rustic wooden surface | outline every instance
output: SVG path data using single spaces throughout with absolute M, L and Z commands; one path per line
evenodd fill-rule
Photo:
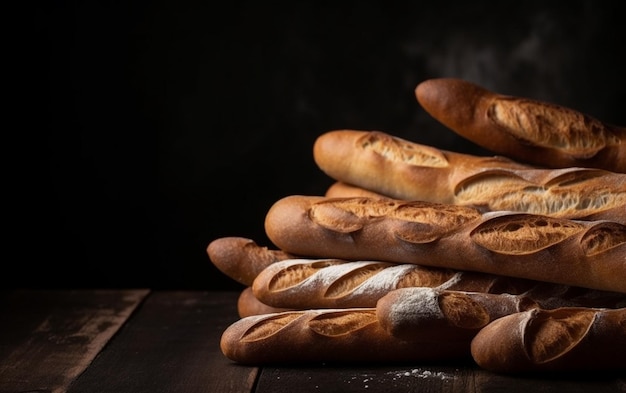
M 0 393 L 29 392 L 133 392 L 210 392 L 223 393 L 240 392 L 273 393 L 290 392 L 464 392 L 626 392 L 626 378 L 622 375 L 596 373 L 517 377 L 498 375 L 482 370 L 471 364 L 433 364 L 342 366 L 321 364 L 304 367 L 250 367 L 235 364 L 224 357 L 219 348 L 219 338 L 226 327 L 237 319 L 236 304 L 238 293 L 229 292 L 175 291 L 152 291 L 144 289 L 123 290 L 64 290 L 48 291 L 28 290 L 0 292 Z
M 3 292 L 0 301 L 0 314 L 2 318 L 0 325 L 0 392 L 38 391 L 63 392 L 89 365 L 110 339 L 127 320 L 130 315 L 148 293 L 146 289 L 123 291 L 21 291 Z

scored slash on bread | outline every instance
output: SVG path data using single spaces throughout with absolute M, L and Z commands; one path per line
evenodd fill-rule
M 450 290 L 470 292 L 519 295 L 523 294 L 541 307 L 548 308 L 567 306 L 610 307 L 626 306 L 626 294 L 553 284 L 537 281 L 476 272 L 458 271 L 450 269 L 407 264 L 388 263 L 376 261 L 349 261 L 322 259 L 292 259 L 274 263 L 262 271 L 253 282 L 252 293 L 256 299 L 269 307 L 296 309 L 373 307 L 389 293 L 398 289 L 413 288 L 435 288 L 439 290 Z
M 475 336 L 478 331 L 494 320 L 507 315 L 534 308 L 538 308 L 539 304 L 529 297 L 523 295 L 499 294 L 445 290 L 434 288 L 418 287 L 414 288 L 403 288 L 390 292 L 379 300 L 376 307 L 379 321 L 385 330 L 397 337 L 408 340 L 440 340 L 444 337 L 450 340 L 457 340 L 468 341 Z
M 618 370 L 622 371 L 626 369 L 626 309 L 559 308 L 551 310 L 534 309 L 505 316 L 494 321 L 481 329 L 471 342 L 471 350 L 472 356 L 478 365 L 487 370 L 503 373 L 518 373 L 544 371 L 611 370 Z
M 239 363 L 256 365 L 275 364 L 328 363 L 354 363 L 407 362 L 461 359 L 470 357 L 469 346 L 466 342 L 454 342 L 445 340 L 420 342 L 403 340 L 393 336 L 383 329 L 378 322 L 375 308 L 344 308 L 336 309 L 286 311 L 278 313 L 252 316 L 240 319 L 232 324 L 223 332 L 220 343 L 221 349 L 225 356 Z
M 312 151 L 318 167 L 336 181 L 323 196 L 292 195 L 273 203 L 265 218 L 265 231 L 278 250 L 261 247 L 249 239 L 233 237 L 214 240 L 206 250 L 217 269 L 245 286 L 236 304 L 241 318 L 224 331 L 219 345 L 225 356 L 237 362 L 254 365 L 278 363 L 377 363 L 449 360 L 472 357 L 481 368 L 502 372 L 626 369 L 626 128 L 609 125 L 571 109 L 528 99 L 498 94 L 457 79 L 434 79 L 420 84 L 415 91 L 416 98 L 428 113 L 450 129 L 501 156 L 477 157 L 417 144 L 377 131 L 335 130 L 319 136 Z
M 374 307 L 379 298 L 396 288 L 413 283 L 421 285 L 437 286 L 447 281 L 453 276 L 454 272 L 438 269 L 430 269 L 415 265 L 368 261 L 314 260 L 300 260 L 284 260 L 263 270 L 255 280 L 252 289 L 256 297 L 267 304 L 284 306 L 298 309 L 319 308 Z
M 225 356 L 238 363 L 256 365 L 306 363 L 377 363 L 452 360 L 471 357 L 483 368 L 497 372 L 518 373 L 528 371 L 592 369 L 621 369 L 626 365 L 625 348 L 626 308 L 615 309 L 580 307 L 562 307 L 550 310 L 541 309 L 532 300 L 520 295 L 476 293 L 425 288 L 405 288 L 392 291 L 373 308 L 312 309 L 281 311 L 271 313 L 245 316 L 232 324 L 222 333 L 220 348 Z
M 441 150 L 404 140 L 379 131 L 336 130 L 320 135 L 314 143 L 314 158 L 318 166 L 328 175 L 339 182 L 326 191 L 328 196 L 354 196 L 385 197 L 404 200 L 416 200 L 437 203 L 471 206 L 483 211 L 515 211 L 563 218 L 596 220 L 605 219 L 626 223 L 626 173 L 617 173 L 604 170 L 575 167 L 556 169 L 537 168 L 517 163 L 502 157 L 481 157 Z
M 575 286 L 626 293 L 626 225 L 608 221 L 578 221 L 528 214 L 505 212 L 482 213 L 470 207 L 358 197 L 352 198 L 331 198 L 316 196 L 290 195 L 274 203 L 266 215 L 265 230 L 271 241 L 281 250 L 301 256 L 358 260 L 375 260 L 387 262 L 406 263 L 488 273 Z
M 553 168 L 578 167 L 600 168 L 615 172 L 626 173 L 626 128 L 607 124 L 573 109 L 546 102 L 496 93 L 464 80 L 452 78 L 439 78 L 422 81 L 415 89 L 415 95 L 422 108 L 438 121 L 456 133 L 495 153 L 526 162 Z
M 375 261 L 353 261 L 334 259 L 287 259 L 288 254 L 259 245 L 251 239 L 227 237 L 215 240 L 221 250 L 219 262 L 230 267 L 229 273 L 236 277 L 245 275 L 238 270 L 249 271 L 251 265 L 258 267 L 259 261 L 275 260 L 279 256 L 285 259 L 268 264 L 256 276 L 246 279 L 253 284 L 242 291 L 237 304 L 240 317 L 300 309 L 375 307 L 380 299 L 396 289 L 422 287 L 443 290 L 497 294 L 523 295 L 546 309 L 571 306 L 615 308 L 626 307 L 626 294 L 550 283 L 506 276 L 436 267 Z

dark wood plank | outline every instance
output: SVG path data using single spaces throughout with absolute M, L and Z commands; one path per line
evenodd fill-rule
M 520 393 L 532 393 L 536 392 L 547 393 L 560 393 L 564 392 L 573 393 L 607 393 L 626 392 L 626 380 L 623 373 L 611 372 L 579 372 L 537 375 L 513 376 L 500 375 L 477 369 L 475 373 L 475 385 L 477 393 L 503 392 Z
M 0 313 L 2 320 L 0 327 L 0 392 L 36 391 L 63 392 L 80 373 L 84 371 L 99 352 L 117 331 L 149 292 L 145 289 L 116 291 L 110 290 L 21 290 L 2 292 L 0 299 Z
M 396 393 L 419 392 L 470 392 L 474 391 L 472 370 L 468 368 L 437 365 L 364 365 L 360 366 L 332 366 L 264 368 L 259 377 L 256 393 L 327 392 L 373 392 Z
M 69 389 L 70 393 L 86 392 L 91 393 L 96 391 L 100 393 L 175 392 L 179 393 L 208 392 L 230 393 L 251 391 L 258 372 L 258 368 L 235 365 L 224 356 L 219 347 L 219 340 L 224 329 L 238 319 L 236 307 L 238 292 L 201 292 L 153 291 L 143 304 L 92 364 Z
M 470 362 L 466 364 L 449 365 L 359 366 L 342 367 L 336 366 L 292 367 L 264 367 L 260 374 L 255 393 L 328 392 L 339 392 L 346 393 L 367 391 L 373 393 L 441 392 L 456 393 L 488 393 L 492 392 L 525 393 L 541 392 L 546 393 L 560 393 L 564 392 L 581 393 L 585 392 L 602 393 L 626 392 L 626 383 L 623 376 L 612 373 L 576 373 L 556 375 L 552 374 L 541 376 L 515 376 L 495 374 L 479 368 Z
M 168 292 L 141 290 L 110 291 L 106 290 L 69 290 L 65 291 L 20 291 L 0 292 L 0 312 L 4 319 L 0 327 L 0 392 L 38 391 L 47 392 L 123 392 L 253 392 L 260 393 L 303 392 L 452 392 L 484 393 L 505 391 L 513 393 L 546 392 L 580 392 L 609 393 L 626 391 L 625 376 L 613 373 L 576 373 L 564 375 L 514 377 L 494 374 L 478 368 L 472 364 L 428 365 L 367 365 L 355 366 L 315 365 L 304 367 L 269 367 L 262 369 L 238 365 L 225 358 L 219 348 L 219 338 L 226 327 L 238 319 L 236 308 L 237 292 Z

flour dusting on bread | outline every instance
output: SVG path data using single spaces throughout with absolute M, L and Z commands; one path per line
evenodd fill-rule
M 314 260 L 314 261 L 299 259 L 277 262 L 276 264 L 272 269 L 280 268 L 280 270 L 274 274 L 268 285 L 268 289 L 272 291 L 278 291 L 292 287 L 294 283 L 298 283 L 313 275 L 321 269 L 327 268 L 333 265 L 340 264 L 341 260 L 332 259 Z
M 389 321 L 389 325 L 393 327 L 398 326 L 402 326 L 406 321 L 442 319 L 444 315 L 439 305 L 438 298 L 438 291 L 432 288 L 420 287 L 415 288 L 409 288 L 396 291 L 394 301 L 384 318 Z

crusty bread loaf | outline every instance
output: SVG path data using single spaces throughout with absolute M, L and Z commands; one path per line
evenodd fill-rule
M 481 157 L 445 151 L 414 143 L 377 131 L 335 130 L 318 136 L 314 146 L 314 157 L 317 164 L 324 172 L 337 181 L 325 195 L 329 197 L 362 196 L 374 197 L 383 196 L 405 200 L 414 200 L 476 207 L 482 211 L 513 211 L 575 219 L 599 220 L 604 219 L 626 223 L 626 174 L 594 169 L 572 167 L 561 169 L 532 168 L 501 157 Z
M 464 80 L 451 78 L 441 78 L 422 81 L 414 91 L 418 102 L 431 116 L 460 135 L 496 153 L 518 160 L 552 168 L 573 167 L 584 167 L 599 168 L 622 173 L 626 172 L 626 128 L 610 125 L 573 109 L 545 102 L 495 93 L 477 85 Z
M 387 333 L 378 322 L 375 308 L 353 308 L 351 309 L 334 309 L 290 311 L 243 318 L 230 325 L 222 334 L 220 346 L 224 355 L 235 362 L 254 365 L 318 363 L 378 363 L 452 360 L 470 357 L 469 346 L 467 342 L 455 342 L 447 340 L 421 342 L 401 340 Z
M 544 282 L 476 272 L 457 271 L 450 269 L 409 264 L 388 263 L 377 261 L 348 261 L 333 259 L 289 259 L 272 264 L 262 271 L 253 282 L 252 291 L 255 298 L 266 305 L 279 308 L 304 309 L 374 307 L 380 299 L 396 289 L 421 287 L 470 292 L 519 295 L 523 294 L 544 308 L 551 308 L 568 306 L 607 307 L 613 308 L 626 306 L 626 294 L 553 284 Z
M 485 326 L 474 338 L 471 343 L 471 353 L 477 364 L 487 370 L 503 373 L 517 373 L 551 371 L 559 371 L 626 370 L 626 309 L 559 308 L 551 310 L 534 309 L 502 317 Z
M 347 261 L 335 259 L 292 259 L 275 263 L 262 271 L 253 283 L 252 289 L 255 296 L 264 303 L 277 307 L 287 307 L 297 309 L 375 307 L 378 300 L 390 291 L 405 286 L 439 286 L 456 276 L 455 272 L 448 269 L 424 267 L 413 264 L 400 264 L 376 261 Z
M 225 237 L 218 238 L 210 242 L 206 250 L 210 260 L 219 270 L 234 280 L 246 286 L 250 286 L 258 274 L 265 268 L 274 262 L 286 259 L 293 258 L 294 256 L 281 250 L 271 250 L 266 247 L 261 247 L 253 240 L 243 237 Z
M 436 201 L 452 204 L 455 190 L 448 185 L 452 179 L 459 179 L 454 174 L 457 170 L 481 172 L 488 168 L 496 170 L 515 169 L 527 169 L 532 168 L 503 157 L 478 157 L 465 154 L 441 150 L 436 148 L 411 142 L 380 131 L 367 131 L 343 129 L 330 131 L 322 134 L 315 140 L 313 148 L 313 157 L 316 164 L 322 171 L 335 180 L 398 199 Z
M 379 321 L 385 330 L 392 335 L 402 339 L 411 340 L 439 340 L 443 337 L 447 337 L 451 340 L 464 341 L 468 342 L 484 327 L 495 319 L 521 311 L 540 307 L 537 303 L 530 298 L 522 295 L 500 294 L 446 290 L 436 288 L 416 287 L 399 289 L 390 292 L 379 300 L 376 307 Z
M 578 221 L 528 214 L 505 212 L 481 213 L 473 208 L 451 205 L 366 198 L 330 198 L 318 196 L 290 195 L 275 202 L 266 215 L 265 224 L 266 234 L 277 247 L 286 252 L 308 257 L 334 258 L 350 260 L 374 260 L 442 267 L 465 271 L 474 271 L 609 291 L 626 293 L 626 224 L 606 221 Z
M 270 306 L 260 301 L 254 294 L 251 287 L 247 287 L 243 289 L 238 298 L 237 305 L 238 314 L 241 319 L 249 316 L 275 313 L 279 312 L 290 311 L 290 309 Z

